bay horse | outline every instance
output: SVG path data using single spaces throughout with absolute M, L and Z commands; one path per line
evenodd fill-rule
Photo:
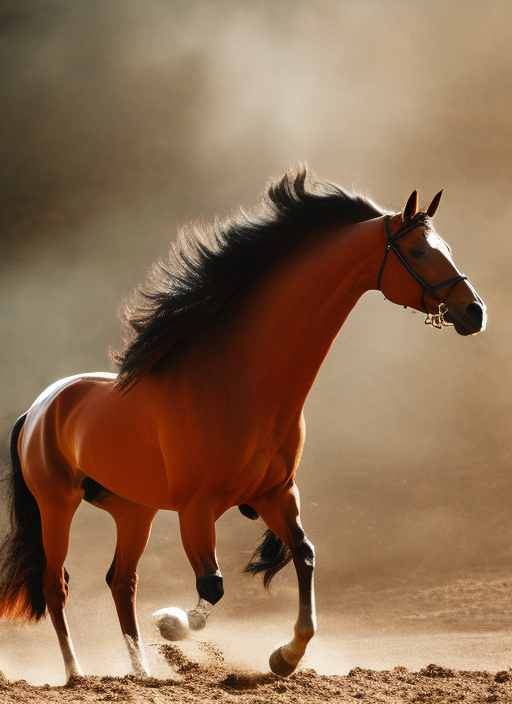
M 250 519 L 261 517 L 268 528 L 244 571 L 264 574 L 265 585 L 292 559 L 298 577 L 299 611 L 293 638 L 270 655 L 270 669 L 285 677 L 297 667 L 316 628 L 313 582 L 314 550 L 301 525 L 295 474 L 304 444 L 303 405 L 325 356 L 353 307 L 364 292 L 377 288 L 393 303 L 423 311 L 434 326 L 452 325 L 460 335 L 472 335 L 486 328 L 486 306 L 454 264 L 448 246 L 436 232 L 432 222 L 442 194 L 438 193 L 425 211 L 418 210 L 418 194 L 414 190 L 401 213 L 386 212 L 365 198 L 315 178 L 302 168 L 269 185 L 259 210 L 249 217 L 242 211 L 225 222 L 186 228 L 180 232 L 166 263 L 160 262 L 124 314 L 131 333 L 123 351 L 114 355 L 119 373 L 86 373 L 62 379 L 46 389 L 15 424 L 11 436 L 11 530 L 2 547 L 3 567 L 0 582 L 0 616 L 11 620 L 38 621 L 48 610 L 60 643 L 67 677 L 81 675 L 65 616 L 68 577 L 64 565 L 73 515 L 83 499 L 111 513 L 118 529 L 115 554 L 107 576 L 135 674 L 149 675 L 136 615 L 137 564 L 147 544 L 153 519 L 159 509 L 178 511 L 182 543 L 196 577 L 198 605 L 187 613 L 175 608 L 163 609 L 154 615 L 164 638 L 179 639 L 202 627 L 224 591 L 215 550 L 215 522 L 228 508 L 236 506 Z

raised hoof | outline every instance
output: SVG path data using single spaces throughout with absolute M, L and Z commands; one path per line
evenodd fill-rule
M 296 665 L 291 664 L 285 660 L 282 654 L 282 645 L 272 653 L 269 659 L 269 664 L 272 672 L 280 676 L 285 677 L 289 676 L 296 669 Z
M 187 611 L 188 622 L 190 629 L 194 631 L 202 630 L 206 626 L 207 620 L 206 615 L 199 613 L 195 610 Z
M 185 640 L 190 634 L 189 624 L 187 615 L 182 609 L 172 607 L 161 609 L 153 614 L 153 615 L 162 637 L 168 640 L 173 641 Z

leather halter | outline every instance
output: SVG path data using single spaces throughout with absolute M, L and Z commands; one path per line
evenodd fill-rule
M 423 290 L 421 298 L 421 303 L 425 311 L 429 313 L 424 301 L 425 294 L 428 293 L 438 300 L 440 299 L 436 292 L 446 287 L 467 279 L 466 275 L 462 274 L 456 269 L 457 275 L 436 285 L 431 286 L 417 273 L 406 259 L 396 244 L 396 242 L 410 232 L 420 227 L 423 223 L 414 217 L 407 223 L 403 225 L 391 236 L 390 223 L 391 216 L 385 215 L 384 221 L 386 240 L 386 248 L 383 261 L 378 276 L 378 290 L 381 290 L 381 281 L 389 251 L 393 251 L 398 259 L 418 283 L 422 286 Z

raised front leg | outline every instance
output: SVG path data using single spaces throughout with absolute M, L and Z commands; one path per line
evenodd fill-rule
M 316 621 L 313 578 L 314 572 L 314 548 L 307 538 L 300 523 L 299 510 L 299 497 L 297 487 L 293 486 L 274 490 L 255 506 L 268 527 L 290 548 L 297 575 L 299 598 L 299 611 L 292 640 L 274 651 L 270 657 L 269 663 L 272 671 L 280 676 L 288 676 L 293 672 L 304 655 L 308 643 L 316 632 Z
M 187 612 L 176 608 L 168 608 L 157 611 L 154 615 L 161 634 L 165 638 L 169 640 L 183 640 L 189 635 L 189 630 L 199 630 L 205 627 L 207 619 L 216 603 L 221 599 L 224 593 L 223 586 L 223 580 L 217 562 L 215 550 L 215 515 L 207 509 L 204 502 L 197 501 L 192 505 L 187 506 L 180 514 L 180 529 L 183 546 L 196 576 L 196 586 L 199 597 L 197 606 Z

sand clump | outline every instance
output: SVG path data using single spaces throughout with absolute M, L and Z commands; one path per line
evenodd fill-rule
M 352 703 L 359 701 L 369 704 L 422 704 L 484 704 L 488 703 L 510 704 L 512 691 L 512 670 L 495 673 L 458 671 L 431 664 L 417 672 L 410 672 L 406 667 L 397 667 L 388 671 L 377 671 L 354 667 L 347 675 L 320 676 L 312 669 L 300 669 L 286 680 L 271 673 L 253 673 L 227 663 L 222 653 L 215 644 L 209 641 L 199 641 L 198 645 L 198 658 L 192 658 L 181 646 L 174 644 L 157 645 L 158 650 L 170 668 L 170 679 L 140 678 L 130 675 L 123 677 L 74 677 L 64 686 L 33 686 L 22 680 L 10 682 L 0 673 L 0 704 L 84 703 L 103 702 L 138 702 L 152 704 L 209 702 L 249 704 L 323 704 L 327 702 Z

